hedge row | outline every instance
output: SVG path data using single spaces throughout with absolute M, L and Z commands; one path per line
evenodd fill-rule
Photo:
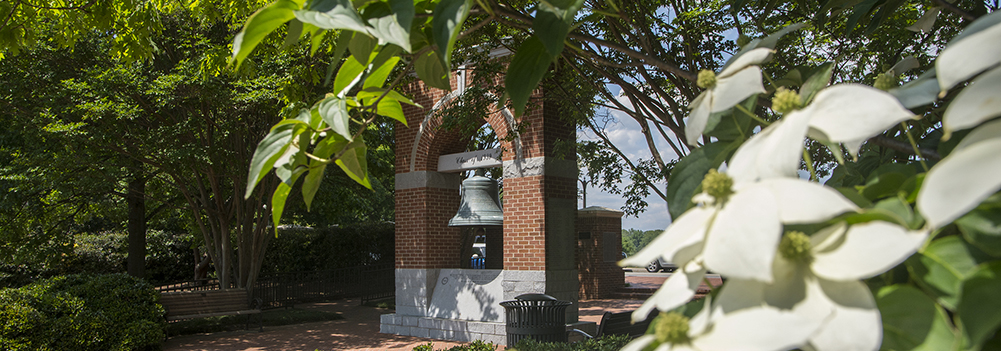
M 160 348 L 166 326 L 163 307 L 158 304 L 159 295 L 148 282 L 122 274 L 109 274 L 103 275 L 82 274 L 56 277 L 37 281 L 17 289 L 9 288 L 0 289 L 0 350 L 155 350 Z
M 281 272 L 320 270 L 327 270 L 372 264 L 393 263 L 395 243 L 394 239 L 395 227 L 393 223 L 368 223 L 324 228 L 290 227 L 280 228 L 278 235 L 269 245 L 262 265 L 261 274 Z

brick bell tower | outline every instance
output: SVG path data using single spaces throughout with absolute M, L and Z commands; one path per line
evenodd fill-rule
M 396 212 L 396 313 L 382 316 L 380 332 L 459 341 L 482 340 L 504 345 L 506 339 L 504 308 L 498 304 L 526 293 L 544 293 L 574 303 L 567 310 L 567 323 L 577 323 L 578 275 L 575 258 L 576 241 L 577 167 L 573 150 L 556 155 L 557 141 L 575 141 L 575 125 L 561 119 L 558 107 L 543 102 L 544 89 L 536 90 L 524 116 L 516 120 L 509 110 L 502 108 L 482 117 L 502 141 L 499 150 L 464 152 L 471 136 L 440 128 L 442 120 L 433 112 L 459 96 L 471 79 L 461 67 L 451 80 L 453 92 L 431 88 L 417 82 L 407 90 L 423 108 L 404 106 L 408 125 L 396 124 L 396 179 L 395 184 Z M 486 230 L 486 269 L 459 268 L 471 257 L 464 257 L 462 228 L 448 226 L 448 221 L 459 211 L 461 170 L 486 167 L 503 167 L 503 227 Z

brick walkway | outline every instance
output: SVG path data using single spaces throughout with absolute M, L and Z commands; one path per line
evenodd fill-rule
M 273 350 L 344 350 L 361 351 L 365 350 L 408 351 L 419 345 L 433 342 L 436 349 L 444 349 L 461 343 L 385 334 L 379 333 L 379 316 L 390 311 L 360 305 L 359 301 L 354 299 L 347 299 L 338 301 L 300 305 L 296 308 L 310 308 L 341 313 L 345 318 L 341 320 L 309 323 L 293 325 L 264 327 L 264 332 L 242 330 L 172 337 L 165 342 L 164 350 L 170 351 L 193 350 L 211 350 L 215 351 L 250 350 L 254 351 Z M 642 300 L 580 300 L 579 309 L 580 321 L 598 322 L 605 311 L 618 312 L 634 310 L 641 304 Z M 658 287 L 668 275 L 664 273 L 663 277 L 630 277 L 626 280 L 633 286 L 647 286 Z

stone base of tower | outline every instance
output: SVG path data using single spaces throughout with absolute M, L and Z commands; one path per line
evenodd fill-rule
M 543 293 L 573 304 L 566 309 L 567 324 L 578 324 L 578 270 L 554 271 L 527 271 L 484 269 L 396 269 L 396 313 L 383 315 L 381 319 L 380 331 L 384 333 L 463 342 L 481 340 L 498 344 L 506 344 L 505 310 L 499 303 L 527 293 Z

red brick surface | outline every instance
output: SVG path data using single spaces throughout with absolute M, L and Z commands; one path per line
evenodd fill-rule
M 396 190 L 396 268 L 459 268 L 459 259 L 460 229 L 447 227 L 447 222 L 458 211 L 459 197 L 457 189 L 417 188 Z M 576 179 L 545 175 L 508 179 L 504 179 L 503 269 L 512 270 L 546 270 L 546 198 L 576 199 Z M 440 118 L 425 120 L 435 103 L 445 97 L 448 93 L 415 83 L 408 91 L 416 102 L 424 107 L 406 106 L 404 110 L 409 127 L 397 122 L 396 137 L 396 173 L 404 173 L 414 171 L 436 171 L 438 157 L 445 154 L 463 152 L 471 136 L 440 129 Z M 506 161 L 522 158 L 553 156 L 558 141 L 575 141 L 574 126 L 560 119 L 558 109 L 531 103 L 525 114 L 518 119 L 518 123 L 520 146 L 511 141 L 501 141 L 502 159 Z M 506 118 L 498 111 L 484 117 L 501 140 L 511 132 Z M 536 91 L 534 101 L 539 102 L 541 91 Z M 558 155 L 576 157 L 571 148 L 568 155 Z

